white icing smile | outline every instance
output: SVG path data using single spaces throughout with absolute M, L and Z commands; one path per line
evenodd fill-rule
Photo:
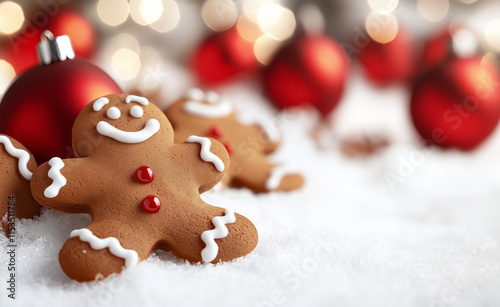
M 120 142 L 131 144 L 140 143 L 146 141 L 158 132 L 160 128 L 160 124 L 158 120 L 154 119 L 149 119 L 146 124 L 144 128 L 139 131 L 130 132 L 121 130 L 115 127 L 104 121 L 100 121 L 97 125 L 97 130 L 101 135 L 109 137 L 116 140 Z
M 189 100 L 185 103 L 183 107 L 184 111 L 192 115 L 204 118 L 221 118 L 227 116 L 232 113 L 233 109 L 231 103 L 225 100 L 221 100 L 219 96 L 216 92 L 210 91 L 205 94 L 203 91 L 197 88 L 193 88 L 188 92 L 187 96 Z M 206 100 L 207 103 L 202 102 Z
M 131 144 L 140 143 L 146 141 L 158 132 L 160 128 L 160 124 L 158 120 L 154 119 L 149 119 L 144 128 L 139 131 L 130 132 L 121 130 L 111 125 L 105 121 L 98 122 L 96 129 L 101 135 L 106 136 L 121 142 Z M 125 103 L 136 102 L 145 106 L 149 105 L 149 101 L 143 97 L 132 95 L 128 95 L 125 100 Z M 121 111 L 116 107 L 111 107 L 107 110 L 106 114 L 109 119 L 115 120 L 121 118 Z M 109 103 L 109 98 L 103 97 L 96 100 L 93 105 L 93 109 L 97 112 L 101 110 L 105 105 Z M 129 114 L 135 118 L 141 118 L 144 114 L 144 110 L 139 106 L 132 106 Z

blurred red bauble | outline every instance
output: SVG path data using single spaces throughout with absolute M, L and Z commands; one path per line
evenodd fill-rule
M 100 96 L 121 92 L 119 87 L 104 71 L 84 60 L 71 58 L 72 49 L 68 38 L 63 35 L 53 40 L 45 40 L 45 61 L 46 65 L 40 64 L 26 71 L 15 79 L 6 92 L 0 104 L 0 132 L 11 136 L 22 142 L 33 154 L 39 164 L 44 163 L 54 156 L 67 157 L 73 154 L 71 147 L 71 133 L 74 120 L 84 106 Z M 93 140 L 89 140 L 89 144 L 94 145 Z
M 400 29 L 394 39 L 386 43 L 380 43 L 370 38 L 369 42 L 365 47 L 361 48 L 358 58 L 368 78 L 375 83 L 381 85 L 385 85 L 393 83 L 401 82 L 405 83 L 411 81 L 414 76 L 415 70 L 415 63 L 416 57 L 413 44 L 407 33 Z
M 258 68 L 258 63 L 253 50 L 253 43 L 246 41 L 239 33 L 235 26 L 223 32 L 217 32 L 212 35 L 206 40 L 202 44 L 196 52 L 193 59 L 193 70 L 200 82 L 206 84 L 216 84 L 225 82 L 246 72 L 254 71 Z
M 2 49 L 2 57 L 13 66 L 16 73 L 22 72 L 38 63 L 36 48 L 43 30 L 50 30 L 55 36 L 66 35 L 70 37 L 76 57 L 88 59 L 93 55 L 97 42 L 97 37 L 93 28 L 86 19 L 73 10 L 64 9 L 53 14 L 53 18 L 46 15 L 46 25 L 42 26 L 38 26 L 34 24 L 29 26 L 20 33 L 9 39 Z
M 452 52 L 451 48 L 452 36 L 452 32 L 454 31 L 447 28 L 446 29 L 430 37 L 425 44 L 424 48 L 423 57 L 423 64 L 422 66 L 427 68 L 435 66 L 441 62 Z
M 470 150 L 482 143 L 494 130 L 500 118 L 500 90 L 498 86 L 500 81 L 499 75 L 494 64 L 484 61 L 478 56 L 463 58 L 454 56 L 448 58 L 422 75 L 414 88 L 411 103 L 411 114 L 413 122 L 417 130 L 427 143 L 435 144 L 444 148 L 454 147 L 464 150 Z
M 328 115 L 337 105 L 343 92 L 348 69 L 348 62 L 343 50 L 334 40 L 324 34 L 312 35 L 300 34 L 281 50 L 280 50 L 270 65 L 264 69 L 263 74 L 264 86 L 273 103 L 279 108 L 284 108 L 311 105 L 315 108 L 324 116 Z

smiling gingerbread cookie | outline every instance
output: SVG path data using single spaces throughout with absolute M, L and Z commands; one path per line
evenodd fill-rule
M 118 94 L 99 98 L 85 107 L 78 116 L 73 127 L 73 147 L 77 158 L 63 160 L 55 158 L 40 166 L 34 174 L 31 183 L 34 197 L 44 206 L 66 213 L 88 213 L 92 218 L 92 223 L 86 228 L 72 231 L 59 254 L 60 266 L 70 278 L 80 281 L 90 281 L 99 276 L 106 277 L 147 258 L 153 252 L 158 249 L 169 251 L 177 257 L 192 262 L 215 263 L 221 261 L 228 261 L 247 254 L 255 248 L 258 238 L 254 225 L 246 218 L 232 211 L 209 205 L 200 198 L 200 194 L 211 188 L 219 182 L 227 170 L 229 158 L 222 144 L 212 139 L 190 135 L 184 144 L 175 144 L 172 126 L 163 113 L 145 98 L 131 95 Z
M 0 134 L 0 195 L 1 199 L 0 204 L 0 218 L 3 230 L 8 235 L 15 230 L 15 218 L 31 218 L 40 214 L 41 207 L 34 199 L 31 193 L 30 186 L 30 181 L 32 176 L 32 172 L 36 169 L 37 165 L 33 155 L 18 141 L 6 135 Z M 2 220 L 5 215 L 6 219 Z
M 300 188 L 304 182 L 303 177 L 293 169 L 286 166 L 274 164 L 268 161 L 267 156 L 276 150 L 280 142 L 275 129 L 270 129 L 260 124 L 246 125 L 239 122 L 230 102 L 221 99 L 217 93 L 210 91 L 206 93 L 199 89 L 194 88 L 187 92 L 186 97 L 182 98 L 169 107 L 165 112 L 175 130 L 175 142 L 182 142 L 188 135 L 193 134 L 216 138 L 224 144 L 230 155 L 231 161 L 230 169 L 223 182 L 228 185 L 248 187 L 255 192 L 268 192 L 277 190 L 288 191 Z

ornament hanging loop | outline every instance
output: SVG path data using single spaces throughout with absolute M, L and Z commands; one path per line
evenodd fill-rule
M 41 41 L 48 40 L 54 40 L 54 36 L 52 32 L 48 30 L 44 30 L 41 35 L 41 38 L 40 36 Z
M 40 65 L 41 64 L 48 65 L 54 62 L 60 61 L 64 61 L 68 59 L 74 59 L 75 55 L 69 37 L 65 35 L 55 37 L 50 31 L 46 30 L 41 33 L 41 40 L 37 47 L 37 52 Z

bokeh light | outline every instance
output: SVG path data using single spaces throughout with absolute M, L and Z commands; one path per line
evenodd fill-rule
M 500 64 L 498 59 L 493 52 L 487 52 L 481 59 L 481 65 L 484 67 L 492 67 L 497 66 Z
M 375 41 L 383 44 L 387 43 L 391 41 L 395 38 L 397 34 L 399 29 L 398 22 L 396 18 L 393 14 L 385 13 L 380 13 L 373 11 L 367 15 L 365 22 L 365 27 L 367 32 L 371 38 Z
M 488 23 L 486 27 L 484 35 L 487 42 L 490 46 L 496 50 L 500 50 L 500 19 L 495 19 Z
M 244 13 L 243 12 L 238 19 L 236 26 L 239 33 L 241 37 L 250 42 L 255 42 L 259 37 L 263 35 L 263 33 L 258 24 L 254 22 Z
M 14 33 L 19 30 L 22 26 L 25 19 L 23 11 L 20 5 L 11 1 L 7 1 L 0 3 L 0 33 L 6 34 L 10 34 Z
M 445 18 L 449 11 L 450 5 L 448 0 L 418 0 L 417 5 L 418 10 L 421 16 L 426 19 L 432 22 L 436 22 L 440 21 Z
M 397 7 L 399 3 L 399 0 L 368 0 L 368 3 L 371 8 L 375 11 L 379 13 L 392 13 Z
M 203 3 L 202 9 L 202 17 L 206 25 L 211 29 L 215 31 L 223 31 L 228 29 L 236 23 L 238 19 L 238 10 L 235 4 L 232 0 L 208 0 Z
M 325 20 L 323 14 L 318 7 L 318 6 L 312 3 L 304 3 L 300 8 L 298 12 L 298 16 L 303 27 L 306 32 L 311 35 L 315 35 L 323 33 L 325 28 Z
M 466 57 L 471 56 L 475 54 L 477 50 L 477 41 L 473 33 L 469 29 L 463 28 L 454 32 L 452 40 L 453 44 L 453 49 L 456 54 L 462 57 Z
M 0 95 L 2 95 L 5 90 L 6 90 L 10 83 L 12 81 L 16 74 L 14 68 L 7 61 L 0 59 Z
M 164 33 L 172 30 L 176 28 L 179 23 L 181 18 L 179 8 L 177 2 L 173 0 L 163 0 L 162 2 L 163 12 L 158 20 L 154 22 L 149 26 L 160 33 Z
M 247 15 L 249 19 L 255 22 L 258 22 L 258 16 L 262 7 L 268 4 L 275 4 L 279 5 L 281 1 L 277 0 L 245 0 L 243 3 L 243 10 L 246 15 Z
M 121 79 L 128 81 L 134 79 L 138 74 L 140 70 L 141 66 L 141 62 L 138 54 L 132 50 L 127 48 L 121 48 L 112 56 L 111 65 L 114 73 Z
M 163 12 L 163 4 L 161 0 L 130 0 L 129 4 L 130 8 L 130 13 L 133 20 L 137 23 L 141 25 L 149 25 L 158 20 L 161 16 Z
M 260 27 L 265 34 L 274 39 L 280 41 L 284 40 L 292 36 L 294 32 L 296 27 L 296 23 L 294 15 L 292 11 L 277 4 L 272 3 L 268 3 L 260 8 L 257 19 Z
M 125 22 L 129 15 L 129 6 L 127 0 L 100 0 L 97 5 L 97 12 L 101 20 L 106 24 L 112 26 L 117 26 Z
M 257 39 L 254 45 L 254 52 L 255 56 L 259 62 L 265 65 L 270 64 L 271 60 L 279 48 L 283 43 L 266 35 L 263 35 Z

